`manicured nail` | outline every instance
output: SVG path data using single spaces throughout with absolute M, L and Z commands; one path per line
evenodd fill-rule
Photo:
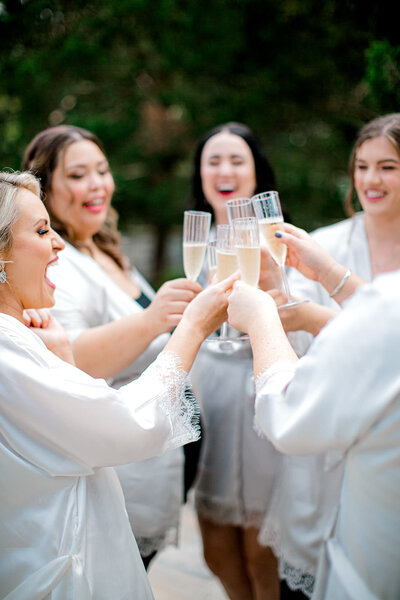
M 276 231 L 278 232 L 275 232 L 275 237 L 280 238 L 282 237 L 282 233 L 280 231 Z

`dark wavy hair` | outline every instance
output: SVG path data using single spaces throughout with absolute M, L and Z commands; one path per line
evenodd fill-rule
M 349 161 L 349 165 L 350 187 L 346 195 L 344 203 L 346 215 L 350 217 L 355 213 L 354 203 L 356 196 L 354 180 L 355 162 L 358 148 L 366 141 L 374 138 L 383 136 L 393 145 L 400 157 L 400 113 L 392 113 L 375 118 L 360 129 L 352 150 Z
M 74 237 L 73 231 L 52 212 L 50 204 L 48 200 L 52 184 L 53 173 L 69 146 L 75 142 L 83 140 L 91 141 L 105 154 L 104 148 L 97 136 L 85 129 L 70 125 L 61 125 L 44 130 L 35 136 L 26 149 L 22 163 L 22 169 L 33 173 L 40 181 L 43 193 L 43 200 L 49 213 L 53 229 L 64 239 L 79 249 L 83 247 Z M 128 260 L 121 250 L 120 245 L 120 235 L 117 228 L 118 220 L 118 213 L 110 206 L 104 223 L 100 230 L 93 236 L 93 241 L 102 251 L 108 255 L 123 269 L 128 268 Z
M 258 139 L 251 129 L 243 124 L 235 122 L 229 122 L 215 127 L 209 131 L 198 141 L 194 156 L 194 163 L 191 186 L 191 196 L 188 205 L 191 209 L 209 212 L 214 216 L 212 208 L 205 198 L 202 185 L 201 176 L 201 156 L 205 145 L 208 140 L 214 136 L 224 131 L 231 133 L 240 137 L 246 142 L 250 149 L 254 160 L 256 180 L 257 185 L 254 194 L 275 189 L 275 175 Z

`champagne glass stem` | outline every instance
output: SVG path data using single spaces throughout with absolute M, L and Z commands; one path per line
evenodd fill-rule
M 285 293 L 287 298 L 287 302 L 289 303 L 291 302 L 291 298 L 288 281 L 287 279 L 285 267 L 284 265 L 279 265 L 280 267 L 283 285 Z
M 228 336 L 228 322 L 223 322 L 221 326 L 220 337 L 225 338 L 229 337 Z

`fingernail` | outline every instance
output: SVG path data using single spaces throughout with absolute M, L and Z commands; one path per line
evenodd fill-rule
M 282 233 L 280 231 L 276 231 L 278 232 L 275 232 L 275 237 L 280 238 L 282 237 Z

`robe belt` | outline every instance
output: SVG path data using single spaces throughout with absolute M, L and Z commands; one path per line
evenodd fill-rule
M 3 600 L 43 600 L 57 585 L 68 571 L 72 568 L 73 578 L 73 584 L 74 596 L 79 597 L 80 600 L 90 600 L 92 597 L 86 578 L 83 571 L 82 563 L 79 557 L 75 555 L 65 555 L 56 558 L 39 569 L 30 575 L 13 590 L 4 597 Z

